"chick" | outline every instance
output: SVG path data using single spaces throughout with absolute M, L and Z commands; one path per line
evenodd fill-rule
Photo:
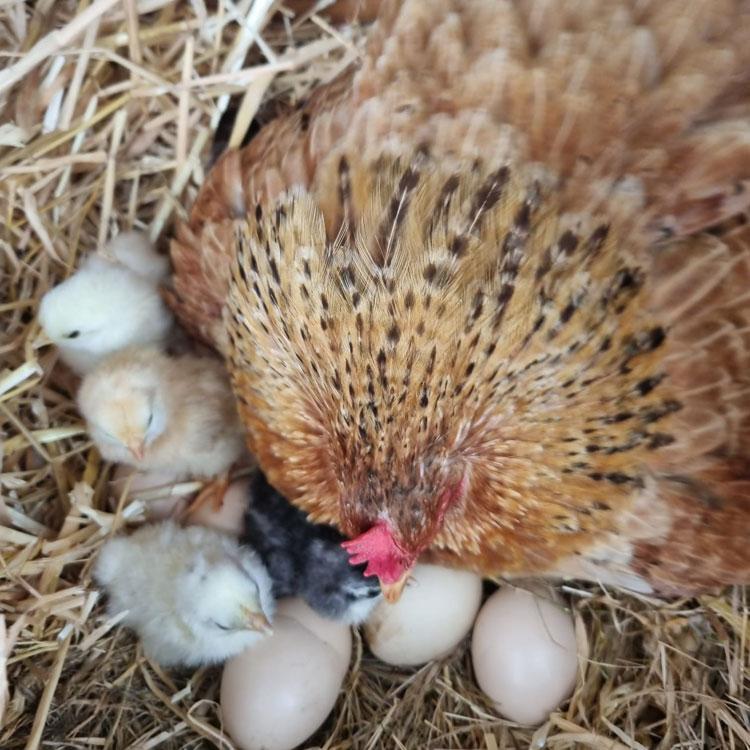
M 157 284 L 167 271 L 167 262 L 154 251 L 142 235 L 130 232 L 117 237 L 107 249 L 113 260 L 97 255 L 90 255 L 73 275 L 46 293 L 41 300 L 38 318 L 42 328 L 50 340 L 57 345 L 62 358 L 72 369 L 81 374 L 91 371 L 104 357 L 127 346 L 163 343 L 172 329 L 173 318 L 163 302 Z
M 243 434 L 225 369 L 220 362 L 212 358 L 189 355 L 169 357 L 153 347 L 129 348 L 109 357 L 83 379 L 78 395 L 79 408 L 88 425 L 88 429 L 102 456 L 109 461 L 127 464 L 146 471 L 171 471 L 177 478 L 222 476 L 212 490 L 223 492 L 227 482 L 223 476 L 244 453 Z
M 122 622 L 138 633 L 148 657 L 165 666 L 178 665 L 194 666 L 221 662 L 252 646 L 271 630 L 270 623 L 274 610 L 271 579 L 256 553 L 221 532 L 198 526 L 182 527 L 171 521 L 156 524 L 145 525 L 129 536 L 116 537 L 104 545 L 95 563 L 94 577 L 109 593 L 109 612 L 113 615 L 128 610 Z
M 377 579 L 364 577 L 364 566 L 350 566 L 347 554 L 341 546 L 346 539 L 331 526 L 312 523 L 303 512 L 291 504 L 269 484 L 262 473 L 258 472 L 251 483 L 250 502 L 246 513 L 243 539 L 255 549 L 267 568 L 273 582 L 273 591 L 276 598 L 295 596 L 303 598 L 308 605 L 324 616 L 353 624 L 364 622 L 380 599 L 380 589 Z
M 169 262 L 166 256 L 156 252 L 154 247 L 146 234 L 138 231 L 125 231 L 117 235 L 107 246 L 107 253 L 119 264 L 129 269 L 134 273 L 148 280 L 156 286 L 167 277 L 169 270 Z

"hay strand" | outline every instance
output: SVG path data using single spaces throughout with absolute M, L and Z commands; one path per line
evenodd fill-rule
M 95 22 L 105 13 L 121 0 L 96 0 L 93 4 L 69 21 L 65 26 L 60 29 L 52 31 L 35 45 L 32 49 L 22 55 L 16 63 L 0 73 L 0 93 L 4 92 L 24 77 L 40 63 L 75 41 L 78 36 L 91 24 Z

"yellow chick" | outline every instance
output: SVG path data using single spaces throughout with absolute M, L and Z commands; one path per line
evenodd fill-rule
M 237 415 L 233 396 L 226 371 L 221 363 L 213 358 L 188 355 L 169 357 L 154 347 L 128 348 L 109 357 L 83 379 L 78 395 L 78 404 L 92 438 L 105 459 L 149 471 L 169 471 L 178 477 L 215 477 L 225 474 L 244 453 L 243 431 Z
M 184 528 L 170 521 L 143 526 L 129 536 L 116 537 L 105 544 L 95 562 L 94 577 L 109 595 L 108 611 L 113 615 L 127 610 L 123 623 L 138 633 L 148 656 L 164 665 L 196 665 L 222 662 L 252 646 L 269 632 L 274 606 L 269 575 L 256 553 L 222 532 L 197 526 Z

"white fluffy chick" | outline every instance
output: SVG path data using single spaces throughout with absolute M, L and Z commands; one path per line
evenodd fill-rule
M 58 346 L 62 359 L 74 370 L 82 375 L 94 368 L 102 358 L 129 345 L 163 344 L 171 330 L 173 319 L 159 293 L 158 282 L 168 270 L 167 263 L 139 233 L 128 233 L 115 239 L 109 249 L 114 261 L 99 255 L 90 255 L 73 275 L 46 293 L 41 300 L 38 317 L 41 326 L 49 339 Z
M 118 263 L 150 281 L 155 286 L 165 279 L 169 272 L 169 261 L 167 257 L 157 252 L 146 234 L 139 231 L 132 230 L 120 233 L 108 243 L 106 252 Z
M 178 476 L 210 478 L 225 474 L 245 452 L 243 433 L 226 371 L 221 362 L 213 358 L 188 355 L 170 357 L 154 348 L 130 348 L 110 356 L 83 379 L 78 396 L 79 409 L 87 422 L 90 433 L 104 459 L 130 465 L 142 470 L 169 470 Z
M 108 611 L 113 615 L 128 610 L 122 622 L 138 633 L 148 656 L 164 666 L 179 665 L 194 666 L 221 662 L 252 646 L 270 632 L 274 608 L 271 580 L 257 555 L 248 547 L 242 547 L 234 538 L 215 530 L 198 526 L 182 527 L 170 520 L 156 524 L 145 525 L 129 536 L 115 537 L 104 545 L 95 563 L 94 578 L 107 590 L 109 597 Z

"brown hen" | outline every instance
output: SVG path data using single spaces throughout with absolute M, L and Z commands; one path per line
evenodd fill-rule
M 272 484 L 317 520 L 337 524 L 349 537 L 353 562 L 366 562 L 388 592 L 396 591 L 419 555 L 494 575 L 545 574 L 575 576 L 666 595 L 750 579 L 750 231 L 743 221 L 750 199 L 750 5 L 746 0 L 572 1 L 410 0 L 385 3 L 360 64 L 314 93 L 296 113 L 268 124 L 244 150 L 225 154 L 213 170 L 173 244 L 173 307 L 186 326 L 219 349 L 227 359 L 251 447 Z

